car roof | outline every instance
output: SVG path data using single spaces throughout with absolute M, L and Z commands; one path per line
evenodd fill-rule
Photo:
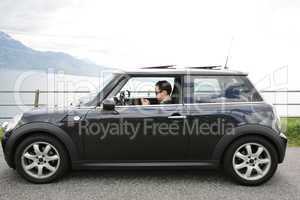
M 128 69 L 123 71 L 118 71 L 114 73 L 120 74 L 137 75 L 179 75 L 184 74 L 203 75 L 220 75 L 247 76 L 248 74 L 244 72 L 226 69 L 220 66 L 213 66 L 193 67 L 189 67 L 169 66 L 157 66 L 153 67 L 148 67 L 132 69 Z

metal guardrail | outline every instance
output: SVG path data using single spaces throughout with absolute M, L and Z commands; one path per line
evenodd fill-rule
M 261 93 L 300 93 L 300 90 L 260 90 Z
M 35 92 L 44 93 L 90 93 L 90 91 L 46 91 L 40 90 L 37 90 L 33 91 L 0 91 L 0 93 L 37 93 Z
M 12 119 L 12 117 L 0 117 L 0 120 L 7 120 Z
M 52 91 L 38 90 L 32 91 L 28 90 L 20 91 L 13 91 L 8 90 L 4 91 L 0 91 L 0 94 L 11 94 L 15 93 L 24 94 L 34 94 L 34 100 L 33 104 L 0 104 L 0 107 L 15 107 L 19 106 L 32 107 L 37 107 L 46 105 L 48 104 L 39 104 L 40 94 L 51 94 L 49 93 L 56 94 L 67 94 L 65 93 L 73 94 L 77 93 L 78 94 L 87 94 L 91 92 L 89 91 Z M 9 116 L 3 116 L 5 117 L 0 117 L 0 120 L 8 120 L 13 118 Z
M 86 93 L 86 94 L 91 92 L 89 91 L 47 91 L 41 90 L 29 91 L 23 90 L 25 91 L 10 91 L 6 90 L 8 91 L 0 91 L 0 95 L 2 93 L 15 93 L 30 94 L 34 94 L 34 103 L 32 104 L 0 104 L 0 108 L 2 106 L 13 106 L 11 107 L 18 106 L 32 106 L 37 107 L 41 105 L 47 105 L 45 104 L 39 104 L 39 98 L 40 94 L 45 93 L 63 93 L 61 94 L 68 93 Z
M 300 90 L 261 90 L 260 93 L 300 93 Z M 273 103 L 273 105 L 282 106 L 300 106 L 300 103 Z
M 48 104 L 40 104 L 39 102 L 40 94 L 51 94 L 49 93 L 56 94 L 67 94 L 65 93 L 73 94 L 77 93 L 78 94 L 88 94 L 92 92 L 90 91 L 54 91 L 56 90 L 51 91 L 39 90 L 32 91 L 28 90 L 20 91 L 12 91 L 6 90 L 8 91 L 0 91 L 0 94 L 10 94 L 14 93 L 27 94 L 34 94 L 34 103 L 32 104 L 0 104 L 0 107 L 15 107 L 19 106 L 36 107 L 47 105 Z M 262 90 L 259 92 L 264 93 L 300 93 L 300 90 Z M 283 106 L 300 106 L 300 103 L 275 103 L 272 105 Z M 134 91 L 131 93 L 145 93 L 149 94 L 152 92 L 150 91 Z M 6 116 L 4 117 L 0 117 L 0 121 L 1 120 L 11 119 L 13 117 Z

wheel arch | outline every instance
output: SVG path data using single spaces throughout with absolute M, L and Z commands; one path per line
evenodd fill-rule
M 57 139 L 65 148 L 69 157 L 71 164 L 74 160 L 78 160 L 78 155 L 77 150 L 74 143 L 71 138 L 65 131 L 58 127 L 52 124 L 43 122 L 39 122 L 37 123 L 32 123 L 26 124 L 22 126 L 15 130 L 14 131 L 9 138 L 8 142 L 6 146 L 5 150 L 8 155 L 8 163 L 11 167 L 15 168 L 14 163 L 15 152 L 17 148 L 17 147 L 22 141 L 24 139 L 32 135 L 40 133 L 41 134 L 45 134 L 53 137 Z
M 243 125 L 245 126 L 237 127 L 235 130 L 233 134 L 223 136 L 217 144 L 213 153 L 212 158 L 214 160 L 216 160 L 221 164 L 223 160 L 225 153 L 231 144 L 239 139 L 243 137 L 252 136 L 258 136 L 263 138 L 270 142 L 274 147 L 276 150 L 278 158 L 279 163 L 283 162 L 284 156 L 284 148 L 280 140 L 279 133 L 276 132 L 270 128 L 265 126 L 259 125 Z

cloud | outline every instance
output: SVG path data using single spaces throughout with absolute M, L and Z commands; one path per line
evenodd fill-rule
M 47 22 L 55 12 L 64 7 L 70 5 L 70 0 L 52 0 L 48 1 L 34 0 L 0 0 L 0 29 L 4 30 L 19 31 L 23 31 L 25 32 L 38 30 L 42 28 L 47 25 Z
M 300 29 L 298 25 L 300 0 L 259 0 L 245 1 L 231 0 L 225 1 L 219 0 L 203 1 L 151 0 L 147 1 L 133 0 L 108 1 L 102 0 L 89 1 L 85 0 L 0 0 L 0 29 L 8 29 L 11 35 L 34 49 L 45 50 L 63 51 L 79 57 L 86 57 L 100 64 L 119 66 L 153 65 L 160 64 L 189 64 L 193 65 L 218 64 L 224 64 L 232 36 L 234 38 L 229 61 L 229 65 L 241 70 L 250 71 L 254 78 L 261 79 L 256 75 L 268 73 L 275 68 L 288 64 L 292 66 L 299 66 L 300 62 L 297 54 L 300 50 Z

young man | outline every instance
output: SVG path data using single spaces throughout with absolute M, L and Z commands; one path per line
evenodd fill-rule
M 164 80 L 160 81 L 158 81 L 155 85 L 155 91 L 156 97 L 160 105 L 161 104 L 171 104 L 172 102 L 171 96 L 170 95 L 172 91 L 172 87 L 170 83 L 168 81 Z M 150 105 L 150 104 L 149 100 L 143 98 L 141 99 L 142 105 Z

